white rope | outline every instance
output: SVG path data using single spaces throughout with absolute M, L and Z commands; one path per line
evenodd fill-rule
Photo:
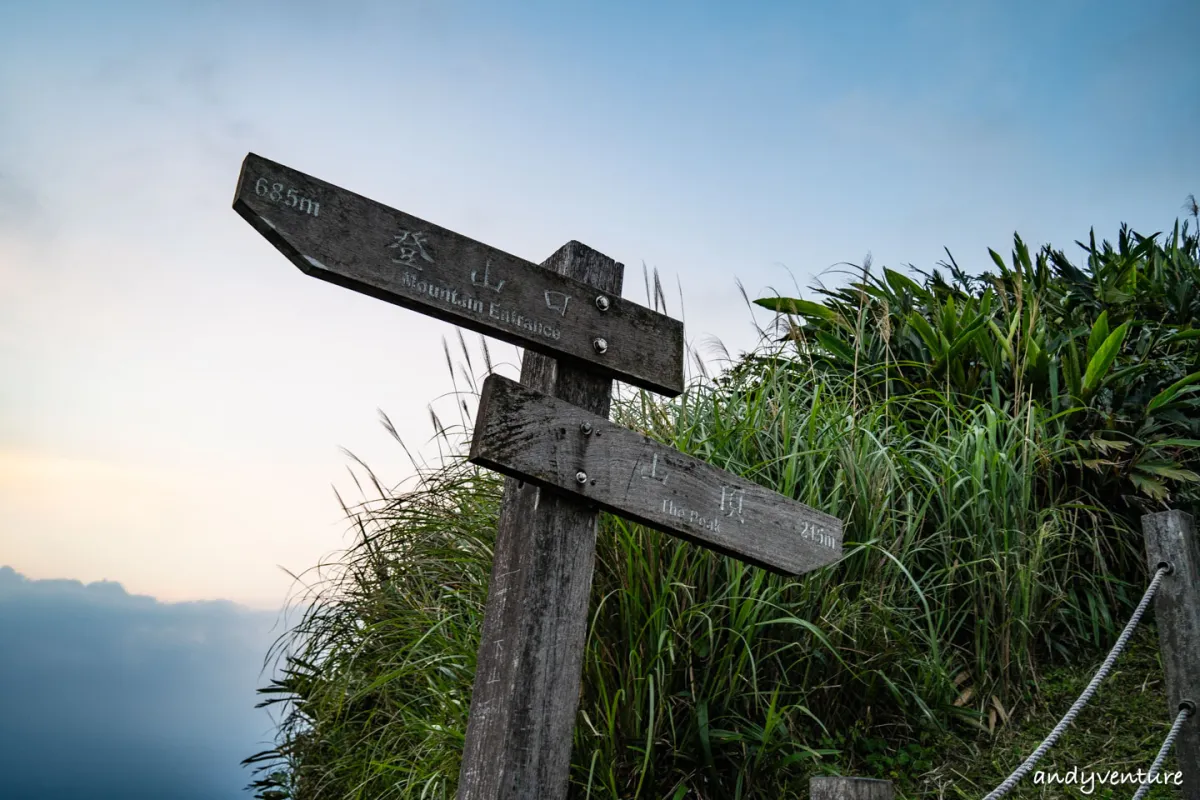
M 1189 705 L 1181 708 L 1149 771 L 1146 781 L 1139 788 L 1131 800 L 1141 800 L 1149 791 L 1184 722 L 1191 715 L 1192 709 Z
M 998 800 L 1006 795 L 1037 763 L 1058 739 L 1095 693 L 1099 685 L 1110 672 L 1117 658 L 1123 650 L 1154 595 L 1163 577 L 1168 571 L 1168 567 L 1160 566 L 1156 571 L 1143 597 L 1111 651 L 1087 687 L 1048 736 L 1022 764 L 992 792 L 985 796 L 984 800 Z

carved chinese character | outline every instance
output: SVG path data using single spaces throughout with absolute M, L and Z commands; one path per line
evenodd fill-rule
M 732 487 L 722 486 L 720 504 L 720 510 L 728 517 L 737 517 L 740 522 L 744 522 L 743 513 L 743 506 L 745 489 L 733 489 Z
M 489 289 L 499 294 L 506 280 L 502 279 L 495 285 L 490 283 L 490 257 L 485 263 L 485 267 L 481 281 L 478 277 L 478 273 L 475 269 L 471 272 L 470 279 L 472 284 Z
M 561 292 L 546 290 L 544 294 L 546 305 L 550 310 L 559 312 L 561 316 L 565 317 L 566 312 L 570 298 L 570 296 Z
M 393 262 L 421 271 L 423 267 L 417 263 L 418 257 L 427 263 L 434 263 L 430 254 L 426 248 L 427 242 L 427 233 L 402 230 L 397 234 L 393 236 L 393 242 L 386 247 L 399 251 L 396 256 L 392 258 Z
M 648 473 L 643 466 L 641 473 L 642 478 L 656 481 L 665 486 L 668 475 L 666 468 L 659 466 L 659 461 L 658 454 L 654 454 L 652 459 L 651 468 Z

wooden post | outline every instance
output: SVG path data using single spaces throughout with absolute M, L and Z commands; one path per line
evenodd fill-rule
M 852 777 L 815 776 L 810 779 L 810 800 L 894 800 L 895 794 L 891 781 L 886 780 Z
M 567 794 L 573 731 L 577 714 L 594 557 L 598 511 L 582 502 L 511 478 L 506 478 L 457 794 L 458 800 L 558 800 Z M 602 416 L 608 416 L 612 379 L 527 350 L 522 363 L 521 384 Z M 624 266 L 573 240 L 542 265 L 595 287 L 598 295 L 620 297 Z
M 1183 725 L 1174 747 L 1182 778 L 1183 797 L 1193 800 L 1200 799 L 1200 665 L 1200 553 L 1193 518 L 1187 513 L 1175 510 L 1145 515 L 1142 519 L 1148 562 L 1151 574 L 1163 563 L 1169 564 L 1174 570 L 1164 577 L 1155 596 L 1155 612 L 1167 690 L 1169 719 L 1174 721 L 1184 703 L 1192 703 L 1193 714 Z

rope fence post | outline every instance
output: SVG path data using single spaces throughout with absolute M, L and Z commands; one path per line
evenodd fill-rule
M 1182 795 L 1189 800 L 1200 800 L 1200 716 L 1194 711 L 1200 704 L 1200 553 L 1192 515 L 1176 510 L 1143 515 L 1142 520 L 1148 564 L 1152 573 L 1161 565 L 1167 564 L 1171 570 L 1164 578 L 1155 597 L 1155 613 L 1166 683 L 1170 718 L 1175 719 L 1183 709 L 1190 707 L 1193 711 L 1181 725 L 1175 744 L 1176 757 L 1182 774 Z

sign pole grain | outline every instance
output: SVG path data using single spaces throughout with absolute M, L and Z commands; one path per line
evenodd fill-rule
M 566 797 L 588 616 L 587 609 L 593 570 L 598 512 L 581 501 L 513 478 L 506 478 L 457 794 L 458 800 L 540 800 Z M 608 417 L 612 378 L 526 350 L 522 361 L 521 384 L 601 416 Z M 573 240 L 542 265 L 617 298 L 621 294 L 624 266 Z

